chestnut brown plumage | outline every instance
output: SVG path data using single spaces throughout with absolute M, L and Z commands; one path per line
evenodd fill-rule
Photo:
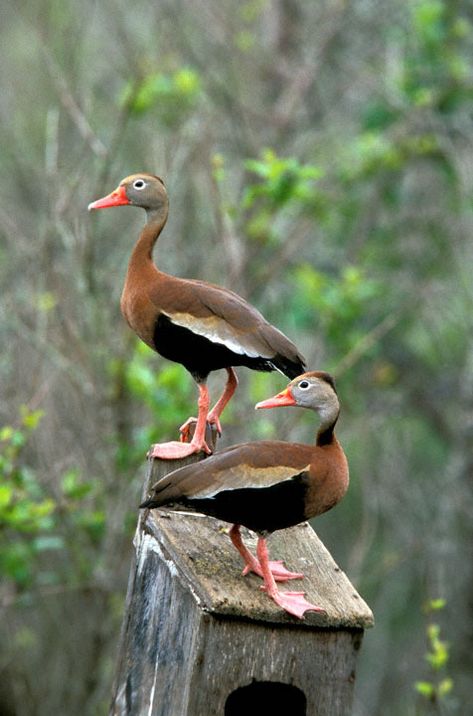
M 205 441 L 206 422 L 212 423 L 221 432 L 220 415 L 236 389 L 238 379 L 232 367 L 241 365 L 260 371 L 279 370 L 291 379 L 304 370 L 304 360 L 293 343 L 281 332 L 265 320 L 259 312 L 236 293 L 221 287 L 201 281 L 178 278 L 161 272 L 152 260 L 153 248 L 166 222 L 168 214 L 168 198 L 164 184 L 159 177 L 145 173 L 127 176 L 113 193 L 90 204 L 88 210 L 127 205 L 139 206 L 147 211 L 147 222 L 132 252 L 121 300 L 121 310 L 129 325 L 146 344 L 163 356 L 184 365 L 197 382 L 199 390 L 198 414 L 194 436 L 188 443 L 174 441 L 153 446 L 150 455 L 167 459 L 179 458 L 200 451 L 211 452 Z M 211 411 L 206 381 L 210 371 L 226 368 L 228 376 L 224 391 Z M 181 428 L 181 440 L 188 440 L 190 423 L 195 420 L 191 417 Z
M 306 372 L 291 382 L 286 389 L 272 398 L 257 404 L 256 408 L 271 408 L 285 406 L 298 406 L 316 410 L 321 422 L 314 445 L 276 441 L 256 441 L 227 448 L 207 459 L 171 472 L 152 487 L 150 496 L 140 507 L 194 510 L 234 524 L 229 535 L 245 562 L 244 574 L 251 571 L 263 577 L 266 591 L 273 600 L 288 612 L 301 618 L 306 610 L 321 610 L 306 601 L 302 592 L 281 593 L 274 582 L 300 578 L 303 574 L 290 572 L 279 562 L 270 562 L 267 553 L 265 535 L 297 524 L 329 510 L 341 500 L 348 488 L 348 465 L 342 448 L 334 434 L 334 429 L 339 413 L 339 404 L 334 382 L 330 375 L 321 371 Z M 240 532 L 240 524 L 258 533 L 257 558 L 243 544 Z

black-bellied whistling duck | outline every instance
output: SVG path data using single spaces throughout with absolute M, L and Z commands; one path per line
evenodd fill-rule
M 305 600 L 303 592 L 279 592 L 275 582 L 304 577 L 303 573 L 290 573 L 280 562 L 269 562 L 265 537 L 268 533 L 295 525 L 329 510 L 341 500 L 347 490 L 349 478 L 347 459 L 333 431 L 339 415 L 339 403 L 333 378 L 325 372 L 316 371 L 306 373 L 293 380 L 284 391 L 273 397 L 257 404 L 255 408 L 271 408 L 283 406 L 298 406 L 313 409 L 319 414 L 321 422 L 314 445 L 273 441 L 257 441 L 230 447 L 203 461 L 175 470 L 152 486 L 150 497 L 140 506 L 150 508 L 162 507 L 197 511 L 233 523 L 230 533 L 231 540 L 245 561 L 244 574 L 251 571 L 264 578 L 264 587 L 271 598 L 286 611 L 300 618 L 309 610 L 324 611 Z M 257 558 L 244 546 L 240 532 L 240 524 L 258 533 Z
M 304 360 L 293 343 L 282 333 L 266 321 L 258 311 L 234 292 L 202 281 L 178 278 L 161 272 L 152 260 L 153 248 L 166 222 L 168 214 L 168 196 L 163 182 L 159 177 L 146 173 L 127 176 L 112 193 L 90 204 L 88 210 L 127 205 L 137 206 L 146 210 L 147 222 L 132 252 L 121 300 L 122 313 L 131 327 L 145 343 L 164 357 L 182 364 L 192 374 L 199 387 L 198 415 L 193 438 L 188 442 L 190 419 L 181 428 L 181 442 L 175 441 L 152 446 L 149 456 L 168 459 L 179 458 L 200 451 L 211 452 L 205 441 L 206 422 L 214 424 L 221 433 L 220 415 L 236 389 L 237 378 L 232 366 L 244 366 L 261 371 L 279 370 L 291 379 L 304 370 Z M 228 379 L 222 395 L 211 411 L 206 381 L 210 372 L 224 368 L 228 371 Z

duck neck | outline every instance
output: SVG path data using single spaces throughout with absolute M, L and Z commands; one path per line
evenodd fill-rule
M 316 446 L 321 446 L 328 445 L 334 442 L 335 439 L 334 430 L 336 424 L 339 416 L 339 410 L 337 405 L 336 410 L 330 411 L 324 417 L 322 414 L 322 421 L 317 432 L 316 441 Z
M 132 271 L 136 269 L 142 271 L 144 267 L 153 263 L 152 256 L 153 250 L 159 236 L 162 231 L 167 220 L 168 212 L 168 208 L 166 204 L 157 209 L 147 211 L 147 222 L 143 229 L 130 257 L 129 268 Z

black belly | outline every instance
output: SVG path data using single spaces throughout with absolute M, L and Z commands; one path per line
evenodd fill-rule
M 153 339 L 156 350 L 159 354 L 168 359 L 181 364 L 193 375 L 197 382 L 203 382 L 211 371 L 229 367 L 242 365 L 260 371 L 271 371 L 275 369 L 274 365 L 268 360 L 262 357 L 254 358 L 234 352 L 222 344 L 215 343 L 205 337 L 194 333 L 189 329 L 173 324 L 171 320 L 161 313 L 156 323 Z
M 268 533 L 296 525 L 305 520 L 305 498 L 307 490 L 307 473 L 302 473 L 292 478 L 267 488 L 246 488 L 231 490 L 223 490 L 212 498 L 191 499 L 186 498 L 179 500 L 179 503 L 192 509 L 228 522 L 245 526 L 258 533 Z

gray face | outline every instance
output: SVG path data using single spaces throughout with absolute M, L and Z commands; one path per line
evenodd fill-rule
M 156 210 L 167 204 L 167 195 L 165 187 L 161 180 L 156 177 L 145 174 L 137 174 L 126 178 L 121 183 L 131 204 L 141 207 L 147 210 Z
M 312 409 L 317 411 L 323 417 L 334 412 L 338 411 L 338 398 L 333 388 L 329 383 L 322 379 L 314 376 L 304 376 L 297 379 L 290 384 L 290 390 L 298 406 Z

